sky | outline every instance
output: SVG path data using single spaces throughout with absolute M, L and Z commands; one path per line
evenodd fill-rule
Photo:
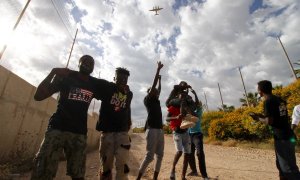
M 246 0 L 242 1 L 222 0 L 150 0 L 80 0 L 31 0 L 15 31 L 12 30 L 22 10 L 26 4 L 26 0 L 1 0 L 0 5 L 0 49 L 7 43 L 7 48 L 2 57 L 0 64 L 36 87 L 54 67 L 66 67 L 76 30 L 78 31 L 68 68 L 78 71 L 78 59 L 85 54 L 93 56 L 96 62 L 92 76 L 112 81 L 116 67 L 125 67 L 130 71 L 129 86 L 133 93 L 132 110 L 132 116 L 133 126 L 144 126 L 147 115 L 143 102 L 147 89 L 151 86 L 157 66 L 157 61 L 161 61 L 164 65 L 161 71 L 162 79 L 162 91 L 160 97 L 163 116 L 166 115 L 165 101 L 174 86 L 183 80 L 188 82 L 197 93 L 200 100 L 205 104 L 207 99 L 208 110 L 216 110 L 222 105 L 220 91 L 222 95 L 223 103 L 237 108 L 241 106 L 239 99 L 243 98 L 244 90 L 240 74 L 238 68 L 240 68 L 247 92 L 256 92 L 257 82 L 266 79 L 272 81 L 273 85 L 281 85 L 286 86 L 295 80 L 289 64 L 277 37 L 280 37 L 294 68 L 299 68 L 294 63 L 300 61 L 300 1 L 290 0 Z M 100 105 L 100 101 L 94 101 L 90 107 L 90 111 L 98 112 Z M 158 15 L 149 10 L 158 5 L 163 8 Z

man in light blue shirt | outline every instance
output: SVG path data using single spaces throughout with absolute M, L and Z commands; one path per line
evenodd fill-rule
M 199 100 L 196 93 L 192 88 L 191 91 L 194 94 L 195 98 L 195 103 L 197 107 L 196 110 L 196 112 L 198 119 L 194 127 L 189 128 L 189 133 L 191 140 L 191 156 L 189 161 L 189 165 L 192 171 L 187 175 L 190 176 L 198 176 L 195 160 L 195 150 L 196 152 L 196 153 L 199 165 L 200 172 L 202 176 L 204 179 L 208 179 L 208 176 L 206 171 L 205 156 L 203 148 L 203 135 L 201 129 L 201 122 L 203 110 L 201 101 L 199 101 Z

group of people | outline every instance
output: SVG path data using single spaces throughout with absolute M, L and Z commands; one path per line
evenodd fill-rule
M 180 85 L 175 85 L 173 90 L 171 92 L 169 97 L 166 102 L 166 106 L 168 107 L 168 116 L 166 120 L 170 123 L 170 126 L 173 131 L 173 137 L 176 151 L 171 170 L 170 179 L 175 179 L 175 167 L 183 152 L 184 153 L 183 168 L 181 178 L 184 180 L 186 175 L 188 164 L 190 165 L 192 171 L 187 175 L 198 176 L 194 155 L 196 150 L 201 174 L 204 179 L 208 179 L 205 162 L 205 157 L 203 149 L 203 135 L 201 131 L 201 126 L 200 122 L 202 115 L 202 104 L 199 100 L 195 91 L 184 80 L 178 84 Z M 164 152 L 164 138 L 162 114 L 159 97 L 161 89 L 161 80 L 160 71 L 163 67 L 162 63 L 158 61 L 157 70 L 152 85 L 148 90 L 148 93 L 144 99 L 144 104 L 147 110 L 148 114 L 145 126 L 146 144 L 146 154 L 144 159 L 140 166 L 138 175 L 136 180 L 140 180 L 149 164 L 154 160 L 154 156 L 156 156 L 156 161 L 154 167 L 153 179 L 157 180 L 159 174 Z M 189 94 L 188 96 L 189 88 L 195 97 L 195 102 Z M 157 83 L 158 87 L 156 89 Z
M 112 173 L 114 158 L 116 169 L 116 179 L 126 179 L 130 170 L 128 164 L 129 151 L 131 142 L 128 132 L 131 127 L 131 111 L 130 106 L 133 95 L 127 83 L 130 72 L 125 68 L 116 68 L 114 82 L 110 82 L 103 79 L 98 79 L 90 76 L 94 68 L 94 58 L 88 55 L 84 55 L 79 60 L 79 71 L 73 71 L 66 68 L 53 68 L 49 75 L 40 83 L 33 98 L 38 101 L 42 101 L 57 92 L 60 93 L 56 112 L 51 117 L 42 143 L 34 159 L 34 163 L 31 178 L 33 180 L 49 180 L 55 177 L 62 152 L 64 152 L 67 163 L 67 174 L 74 180 L 83 180 L 85 175 L 86 152 L 87 138 L 87 114 L 90 103 L 93 98 L 101 100 L 101 105 L 99 119 L 97 122 L 96 129 L 101 132 L 100 143 L 100 179 L 112 179 Z
M 125 68 L 116 68 L 114 82 L 96 78 L 90 76 L 94 68 L 94 58 L 88 55 L 84 55 L 79 60 L 79 71 L 75 71 L 64 68 L 53 68 L 49 74 L 38 86 L 34 96 L 34 100 L 41 101 L 58 92 L 60 93 L 56 112 L 51 117 L 42 143 L 35 157 L 31 179 L 36 180 L 54 179 L 62 152 L 64 152 L 67 163 L 67 174 L 74 180 L 83 180 L 85 175 L 87 136 L 87 114 L 90 103 L 94 97 L 101 102 L 96 129 L 101 132 L 99 149 L 100 153 L 100 166 L 99 175 L 101 180 L 112 180 L 113 161 L 115 164 L 116 172 L 115 179 L 120 180 L 128 179 L 130 168 L 128 164 L 131 141 L 128 132 L 131 127 L 131 102 L 133 95 L 127 83 L 130 72 Z M 169 179 L 175 179 L 175 167 L 183 153 L 183 163 L 181 175 L 181 179 L 186 179 L 187 168 L 189 164 L 191 169 L 190 176 L 198 176 L 195 157 L 195 151 L 201 175 L 204 179 L 208 179 L 205 162 L 205 155 L 203 149 L 203 135 L 201 130 L 202 104 L 196 93 L 187 82 L 183 81 L 175 85 L 166 102 L 168 113 L 166 120 L 173 132 L 173 138 L 176 150 Z M 295 141 L 291 141 L 295 136 L 288 122 L 286 103 L 272 94 L 272 85 L 270 81 L 259 81 L 258 86 L 258 93 L 265 98 L 264 107 L 264 114 L 250 114 L 253 119 L 268 124 L 273 127 L 276 158 L 276 164 L 279 171 L 280 179 L 300 179 L 299 171 L 296 163 L 295 152 Z M 140 166 L 136 180 L 141 179 L 148 165 L 156 158 L 153 179 L 157 180 L 160 170 L 164 153 L 164 138 L 162 112 L 159 99 L 161 88 L 161 80 L 160 71 L 164 65 L 159 61 L 152 85 L 148 90 L 144 102 L 148 114 L 145 126 L 146 142 L 146 155 Z M 300 122 L 298 106 L 298 113 L 293 128 Z M 189 91 L 194 95 L 194 99 L 189 95 Z

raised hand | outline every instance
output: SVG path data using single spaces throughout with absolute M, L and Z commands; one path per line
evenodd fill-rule
M 194 89 L 190 88 L 191 91 L 194 95 L 196 93 Z
M 156 67 L 160 70 L 164 65 L 160 62 L 162 61 L 158 61 L 157 63 L 158 67 Z

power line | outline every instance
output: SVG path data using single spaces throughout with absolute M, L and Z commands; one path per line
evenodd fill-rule
M 67 25 L 63 19 L 62 15 L 60 14 L 58 8 L 55 4 L 53 0 L 51 0 L 51 2 L 57 13 L 64 26 L 68 33 L 70 39 L 72 40 L 73 38 L 69 29 Z M 75 41 L 79 48 L 82 54 L 84 54 L 82 49 L 78 42 L 76 41 L 78 40 Z M 71 24 L 69 20 L 66 20 L 70 23 L 68 24 Z
M 67 12 L 64 4 L 63 1 L 59 0 L 57 2 L 57 0 L 55 1 L 57 5 L 59 8 L 59 12 L 63 13 L 62 14 L 61 17 L 64 18 L 64 22 L 65 22 L 67 23 L 69 28 L 71 29 L 71 33 L 71 34 L 75 34 L 74 33 L 72 30 L 73 28 L 74 30 L 74 25 L 73 27 L 71 21 L 70 23 L 69 13 Z
M 68 33 L 70 39 L 72 40 L 72 36 L 67 26 L 61 16 L 54 2 L 52 1 L 54 0 L 51 0 L 51 2 L 57 13 L 59 17 L 66 29 Z

